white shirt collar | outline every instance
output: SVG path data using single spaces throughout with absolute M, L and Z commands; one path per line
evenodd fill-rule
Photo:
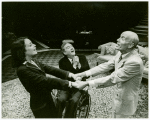
M 28 61 L 26 61 L 23 63 L 24 65 L 28 63 Z M 33 62 L 33 60 L 31 60 L 31 65 Z
M 23 64 L 25 65 L 27 62 L 26 60 Z
M 40 69 L 38 65 L 32 60 L 31 59 L 31 64 L 34 65 Z M 28 61 L 25 61 L 23 64 L 25 65 Z
M 72 59 L 70 58 L 68 58 L 71 63 L 72 63 Z

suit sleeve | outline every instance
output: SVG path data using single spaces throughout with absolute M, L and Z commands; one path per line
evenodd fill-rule
M 90 69 L 89 64 L 85 56 L 83 55 L 82 57 L 84 65 L 83 67 L 83 71 L 89 70 Z M 84 77 L 83 76 L 82 81 L 86 81 L 86 79 L 90 78 L 88 77 Z
M 58 78 L 50 78 L 43 75 L 41 75 L 35 72 L 26 70 L 27 69 L 21 69 L 19 70 L 18 70 L 17 74 L 19 78 L 22 82 L 27 83 L 28 81 L 28 87 L 29 85 L 29 84 L 37 90 L 48 89 L 48 90 L 55 89 L 60 89 L 64 90 L 68 89 L 69 82 L 66 80 L 62 80 Z
M 65 62 L 61 59 L 59 62 L 59 68 L 66 71 L 69 71 L 66 66 Z M 74 82 L 76 81 L 72 78 L 68 78 L 67 80 Z
M 92 86 L 99 87 L 105 87 L 113 85 L 120 82 L 124 82 L 129 80 L 138 74 L 140 74 L 140 64 L 137 62 L 131 61 L 126 63 L 125 63 L 123 67 L 115 71 L 110 75 L 109 76 L 96 79 L 93 81 L 92 81 L 88 83 Z
M 109 71 L 113 69 L 114 69 L 115 64 L 115 60 L 116 56 L 114 57 L 110 60 L 109 61 L 99 65 L 85 72 L 88 73 L 89 73 L 93 76 L 95 76 L 101 73 L 104 73 Z
M 66 67 L 63 63 L 61 59 L 59 62 L 59 68 L 63 70 L 66 70 L 67 71 Z
M 85 65 L 84 71 L 85 71 L 90 69 L 89 64 L 85 56 L 83 56 L 83 58 Z
M 60 69 L 50 66 L 46 65 L 42 63 L 39 64 L 42 66 L 45 71 L 45 73 L 47 73 L 62 79 L 68 79 L 69 72 L 64 70 Z

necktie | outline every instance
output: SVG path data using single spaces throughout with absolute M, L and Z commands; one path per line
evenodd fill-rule
M 73 59 L 71 59 L 71 63 L 73 66 Z
M 119 59 L 118 62 L 119 63 L 122 59 L 122 54 L 121 54 Z
M 77 72 L 79 70 L 78 66 L 77 64 L 76 68 Z

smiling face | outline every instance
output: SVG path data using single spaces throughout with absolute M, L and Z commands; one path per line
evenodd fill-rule
M 37 54 L 36 47 L 36 45 L 32 43 L 29 39 L 25 39 L 24 41 L 25 45 L 25 51 L 26 49 L 25 54 L 27 56 L 33 56 Z
M 69 56 L 67 57 L 74 56 L 75 56 L 75 50 L 73 46 L 69 43 L 67 43 L 63 48 L 64 50 L 63 51 L 64 55 Z
M 132 38 L 132 35 L 134 35 L 130 32 L 123 32 L 120 37 L 121 38 L 117 39 L 117 44 L 116 49 L 120 51 L 122 53 L 126 53 L 130 51 L 130 49 L 132 49 L 134 45 Z

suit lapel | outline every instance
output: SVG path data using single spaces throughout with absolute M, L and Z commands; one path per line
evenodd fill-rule
M 43 67 L 41 67 L 41 66 L 38 61 L 37 62 L 34 58 L 33 60 L 42 71 L 44 72 Z
M 122 60 L 118 63 L 121 53 L 118 55 L 116 62 L 116 69 L 121 68 L 124 64 L 128 58 L 134 54 L 136 54 L 134 49 L 133 51 L 132 51 L 123 58 L 122 59 Z
M 46 73 L 34 65 L 32 65 L 32 64 L 27 62 L 26 65 L 26 67 L 32 69 L 33 70 L 35 70 L 38 71 L 36 70 Z
M 82 68 L 83 63 L 81 58 L 82 57 L 78 56 L 79 57 L 79 61 L 81 65 L 81 68 L 79 69 L 83 69 Z
M 66 61 L 66 64 L 70 71 L 72 69 L 74 71 L 79 71 L 73 67 L 73 65 L 67 57 L 65 57 Z M 80 62 L 80 57 L 79 60 Z
M 65 56 L 66 66 L 67 67 L 70 69 L 73 69 L 73 66 L 69 59 Z
M 117 62 L 116 68 L 117 66 L 117 69 L 122 67 L 125 61 L 126 60 L 121 60 L 118 64 Z

